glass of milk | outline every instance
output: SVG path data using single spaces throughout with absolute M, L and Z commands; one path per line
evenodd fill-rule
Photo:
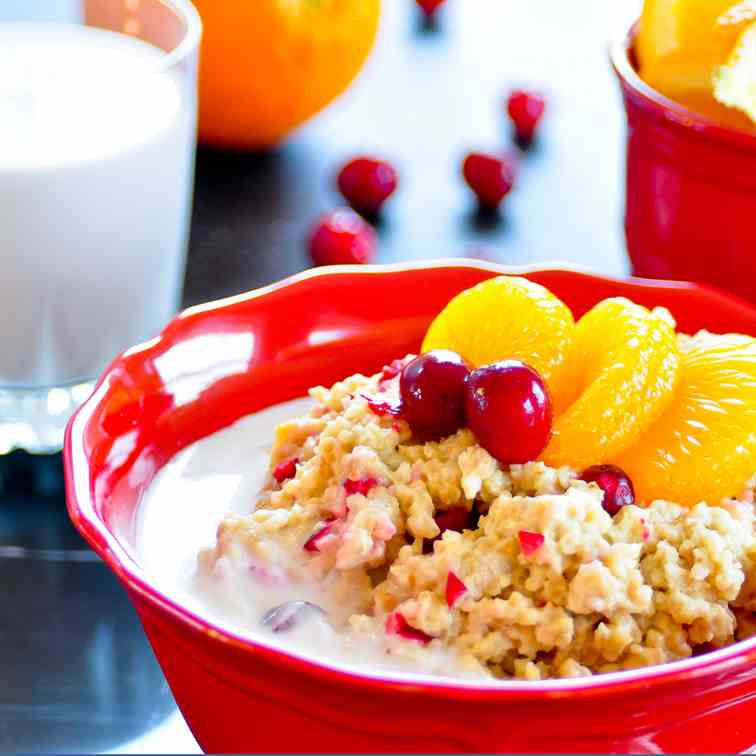
M 201 22 L 190 0 L 0 0 L 0 455 L 16 448 L 42 453 L 60 450 L 66 421 L 91 390 L 94 380 L 119 351 L 155 336 L 178 309 L 185 266 L 194 169 L 197 100 L 196 77 Z

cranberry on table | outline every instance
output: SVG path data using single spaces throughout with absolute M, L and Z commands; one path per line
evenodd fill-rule
M 417 4 L 421 9 L 427 18 L 432 18 L 438 9 L 446 0 L 416 0 Z
M 592 466 L 583 471 L 580 480 L 596 483 L 603 492 L 602 505 L 605 511 L 613 517 L 621 508 L 635 503 L 634 487 L 630 478 L 623 470 L 615 466 L 606 464 Z
M 552 425 L 552 406 L 546 386 L 537 372 L 524 363 L 517 360 L 505 360 L 478 368 L 470 373 L 466 386 L 465 408 L 468 424 L 481 445 L 494 457 L 504 464 L 524 463 L 536 459 L 546 446 L 551 435 Z
M 417 436 L 425 440 L 436 440 L 452 434 L 465 425 L 464 405 L 465 399 L 465 383 L 470 369 L 461 356 L 453 351 L 440 349 L 430 351 L 415 358 L 404 367 L 400 377 L 400 391 L 403 417 Z
M 324 216 L 318 222 L 311 233 L 309 241 L 309 249 L 312 260 L 317 265 L 352 264 L 362 264 L 370 262 L 375 255 L 377 247 L 377 237 L 373 228 L 359 214 L 348 208 L 342 208 Z
M 481 153 L 470 153 L 465 158 L 463 164 L 463 175 L 467 183 L 476 196 L 481 207 L 488 210 L 496 210 L 504 198 L 512 189 L 514 182 L 514 167 L 511 158 Z
M 360 157 L 347 162 L 338 173 L 337 180 L 338 189 L 351 206 L 360 213 L 369 217 L 376 216 L 385 202 L 396 189 L 398 181 L 397 174 L 390 163 L 378 159 L 367 157 Z
M 545 110 L 545 98 L 540 94 L 519 89 L 511 92 L 507 102 L 507 110 L 514 127 L 517 140 L 524 145 L 530 144 L 534 138 L 536 130 Z

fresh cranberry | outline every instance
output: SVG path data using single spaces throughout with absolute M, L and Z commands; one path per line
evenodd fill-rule
M 536 371 L 518 360 L 506 360 L 478 368 L 470 373 L 466 386 L 466 398 L 465 407 L 468 424 L 480 443 L 491 455 L 504 464 L 524 463 L 536 459 L 546 446 L 550 438 L 552 426 L 552 409 L 549 394 L 543 381 Z
M 346 496 L 350 496 L 355 494 L 359 494 L 366 496 L 379 482 L 373 478 L 365 478 L 356 480 L 350 479 L 345 480 L 344 485 Z
M 444 0 L 416 0 L 417 4 L 421 9 L 425 15 L 425 16 L 429 18 L 433 16 L 441 5 L 446 1 Z
M 445 594 L 448 605 L 451 609 L 454 605 L 468 590 L 466 586 L 453 571 L 449 571 L 447 578 Z
M 274 632 L 280 632 L 290 630 L 304 620 L 313 618 L 317 615 L 325 616 L 324 610 L 315 604 L 305 601 L 290 601 L 269 610 L 262 618 L 262 624 L 268 627 Z
M 615 466 L 606 464 L 592 466 L 583 471 L 580 480 L 596 483 L 603 492 L 602 505 L 605 511 L 613 516 L 623 507 L 634 504 L 635 500 L 634 489 L 631 479 L 623 470 Z
M 303 547 L 305 551 L 312 552 L 318 552 L 321 550 L 322 540 L 331 533 L 338 522 L 338 519 L 332 518 L 324 521 L 319 527 L 309 538 L 305 543 Z
M 465 158 L 463 164 L 463 173 L 465 180 L 476 196 L 481 207 L 490 210 L 496 210 L 505 196 L 511 191 L 514 181 L 514 171 L 513 166 L 509 159 L 481 153 L 470 153 Z
M 405 366 L 400 376 L 400 392 L 402 403 L 402 415 L 417 436 L 424 439 L 438 439 L 450 435 L 465 425 L 464 406 L 466 380 L 470 369 L 461 356 L 449 350 L 434 350 L 417 357 Z
M 309 241 L 309 249 L 313 262 L 317 265 L 352 264 L 363 264 L 371 261 L 375 254 L 377 246 L 377 238 L 374 230 L 360 215 L 348 208 L 341 208 L 321 218 L 312 232 Z
M 426 644 L 433 640 L 433 637 L 420 630 L 415 628 L 410 625 L 401 613 L 394 612 L 387 617 L 385 627 L 387 635 L 398 635 L 408 640 L 411 640 Z
M 369 217 L 376 216 L 387 199 L 396 189 L 398 181 L 396 172 L 390 163 L 369 157 L 360 157 L 346 163 L 339 172 L 337 178 L 337 185 L 340 192 L 353 208 L 364 215 Z
M 391 416 L 396 417 L 401 413 L 402 407 L 397 403 L 388 400 L 378 399 L 374 397 L 370 397 L 363 394 L 362 396 L 367 402 L 369 408 L 373 414 L 382 417 Z
M 423 553 L 428 554 L 433 552 L 433 544 L 442 538 L 443 534 L 448 530 L 460 532 L 466 529 L 472 530 L 476 528 L 479 515 L 474 505 L 472 509 L 468 511 L 465 507 L 455 507 L 451 509 L 439 512 L 434 516 L 434 520 L 440 531 L 438 535 L 432 539 L 425 539 L 423 542 Z
M 454 508 L 437 513 L 434 518 L 435 521 L 440 530 L 440 536 L 447 530 L 451 530 L 461 532 L 465 529 L 473 529 L 475 526 L 476 514 L 475 510 L 468 510 L 464 507 L 454 507 Z
M 545 99 L 539 94 L 522 90 L 513 90 L 510 95 L 507 102 L 507 111 L 513 123 L 517 140 L 523 145 L 527 145 L 533 140 L 536 130 L 545 110 Z
M 543 534 L 530 531 L 522 530 L 518 532 L 518 538 L 522 552 L 526 556 L 530 556 L 536 552 L 543 544 L 545 539 Z
M 284 460 L 274 467 L 272 474 L 274 478 L 279 484 L 288 479 L 293 478 L 296 474 L 296 467 L 299 459 L 295 456 Z

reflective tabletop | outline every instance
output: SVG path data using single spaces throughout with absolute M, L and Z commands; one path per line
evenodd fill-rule
M 618 275 L 627 271 L 621 228 L 622 118 L 618 94 L 608 66 L 606 41 L 637 8 L 637 0 L 575 0 L 530 0 L 518 3 L 449 0 L 436 29 L 421 25 L 412 0 L 384 0 L 384 17 L 378 45 L 363 74 L 345 96 L 303 129 L 284 147 L 268 155 L 242 155 L 202 149 L 198 156 L 194 217 L 185 291 L 185 305 L 220 297 L 268 283 L 308 266 L 303 239 L 316 216 L 339 202 L 331 184 L 337 164 L 354 154 L 374 152 L 392 159 L 401 173 L 401 187 L 381 228 L 379 262 L 468 255 L 514 264 L 560 259 Z M 116 581 L 75 533 L 66 516 L 60 456 L 32 458 L 17 452 L 0 461 L 0 752 L 193 752 L 199 749 L 182 719 L 128 600 Z M 477 217 L 459 174 L 460 161 L 468 149 L 496 149 L 509 139 L 501 101 L 510 87 L 531 82 L 547 92 L 549 108 L 540 144 L 523 160 L 518 182 L 501 219 Z M 30 8 L 53 0 L 1 0 L 0 7 Z

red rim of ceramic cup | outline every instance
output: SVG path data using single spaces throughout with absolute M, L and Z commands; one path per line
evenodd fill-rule
M 108 378 L 121 364 L 125 355 L 150 352 L 172 338 L 174 319 L 156 339 L 128 350 L 114 360 L 100 378 L 92 395 L 73 416 L 66 429 L 64 458 L 68 512 L 77 529 L 127 588 L 138 593 L 158 610 L 172 617 L 190 629 L 211 636 L 213 640 L 262 657 L 270 663 L 285 665 L 288 675 L 299 674 L 352 688 L 374 689 L 381 686 L 396 693 L 421 687 L 429 696 L 448 699 L 525 701 L 540 698 L 587 698 L 648 688 L 650 683 L 678 684 L 682 681 L 756 664 L 756 637 L 695 657 L 662 665 L 590 677 L 540 681 L 451 682 L 447 679 L 438 680 L 424 676 L 397 676 L 340 669 L 325 662 L 313 661 L 236 634 L 200 617 L 153 586 L 145 572 L 127 552 L 96 511 L 89 485 L 89 465 L 83 446 L 83 432 L 107 387 Z M 736 297 L 705 286 L 683 282 L 632 278 L 620 279 L 560 266 L 505 267 L 493 264 L 460 260 L 440 260 L 422 263 L 375 266 L 338 266 L 310 270 L 245 294 L 190 308 L 179 317 L 221 311 L 241 302 L 265 297 L 283 288 L 293 289 L 313 279 L 344 275 L 391 276 L 399 273 L 432 268 L 455 268 L 513 275 L 547 273 L 587 278 L 599 284 L 606 283 L 623 289 L 630 297 L 634 291 L 653 289 L 696 292 L 705 299 L 716 299 L 732 309 L 751 311 L 756 319 L 756 309 Z
M 619 79 L 625 95 L 633 100 L 635 104 L 643 107 L 649 115 L 654 115 L 658 120 L 708 139 L 722 143 L 726 143 L 735 148 L 750 151 L 756 151 L 756 134 L 722 124 L 689 109 L 683 105 L 665 96 L 648 85 L 638 74 L 634 64 L 634 45 L 640 21 L 635 21 L 629 30 L 610 46 L 610 59 L 615 72 Z

